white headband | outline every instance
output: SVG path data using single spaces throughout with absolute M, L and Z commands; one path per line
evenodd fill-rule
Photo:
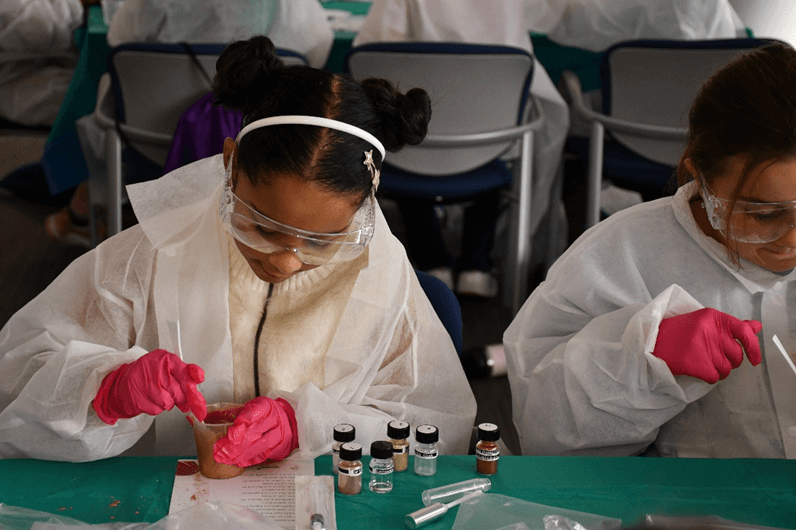
M 236 142 L 239 142 L 243 136 L 252 130 L 262 127 L 277 125 L 282 125 L 297 124 L 310 125 L 338 130 L 358 137 L 372 144 L 380 152 L 382 161 L 384 160 L 386 152 L 381 142 L 371 134 L 360 128 L 350 124 L 331 119 L 313 116 L 297 115 L 284 115 L 271 117 L 257 120 L 246 125 L 239 133 L 236 138 Z

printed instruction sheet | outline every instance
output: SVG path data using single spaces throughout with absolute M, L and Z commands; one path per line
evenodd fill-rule
M 293 530 L 295 526 L 295 475 L 314 475 L 314 461 L 288 459 L 278 462 L 269 462 L 248 468 L 239 476 L 229 479 L 209 479 L 200 474 L 197 459 L 182 459 L 178 461 L 169 513 L 177 512 L 203 502 L 222 501 L 233 503 L 264 515 L 287 530 Z

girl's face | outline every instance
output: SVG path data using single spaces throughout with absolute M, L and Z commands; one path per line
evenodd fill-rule
M 360 203 L 355 197 L 330 191 L 313 181 L 307 181 L 294 175 L 278 175 L 270 177 L 266 183 L 255 186 L 234 162 L 232 172 L 233 191 L 241 200 L 260 213 L 282 224 L 307 231 L 323 233 L 336 233 L 344 231 L 349 225 Z M 302 246 L 301 239 L 285 235 L 284 240 L 285 249 L 267 254 L 254 250 L 235 239 L 236 245 L 256 275 L 262 280 L 269 283 L 283 282 L 298 272 L 314 269 L 318 266 L 303 264 L 289 248 Z M 229 164 L 229 156 L 225 145 L 225 164 Z
M 796 201 L 796 159 L 764 162 L 754 168 L 741 190 L 739 200 L 768 203 Z M 773 272 L 786 272 L 796 267 L 796 228 L 792 228 L 778 239 L 765 243 L 746 243 L 731 241 L 732 245 L 743 258 Z M 748 159 L 742 155 L 737 155 L 728 159 L 726 174 L 709 184 L 713 192 L 719 198 L 730 199 L 742 176 L 744 164 Z M 701 229 L 709 236 L 726 245 L 726 241 L 723 235 L 711 227 L 705 210 L 700 204 L 692 203 L 692 210 Z M 692 175 L 699 175 L 689 158 L 685 163 Z M 796 224 L 796 211 L 790 211 L 794 216 L 792 223 Z

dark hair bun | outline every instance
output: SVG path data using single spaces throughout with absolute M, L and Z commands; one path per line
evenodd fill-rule
M 373 104 L 377 115 L 380 121 L 378 137 L 382 140 L 386 150 L 393 152 L 399 150 L 406 145 L 417 145 L 425 138 L 431 116 L 431 107 L 430 98 L 424 89 L 413 88 L 405 94 L 401 93 L 388 80 L 377 78 L 369 78 L 361 81 L 361 86 Z
M 257 36 L 247 40 L 233 42 L 222 52 L 216 63 L 216 74 L 213 84 L 213 90 L 216 96 L 215 102 L 228 108 L 242 111 L 245 116 L 262 106 L 269 91 L 269 85 L 273 80 L 269 73 L 276 69 L 284 68 L 284 64 L 277 54 L 275 46 L 270 39 L 264 36 Z

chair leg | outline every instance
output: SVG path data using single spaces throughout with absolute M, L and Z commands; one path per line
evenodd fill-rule
M 587 184 L 587 196 L 586 217 L 585 221 L 587 229 L 599 223 L 601 182 L 602 176 L 604 136 L 604 128 L 601 123 L 594 121 L 591 126 L 590 136 Z
M 108 238 L 122 231 L 122 226 L 121 217 L 122 195 L 121 140 L 115 130 L 108 130 L 106 135 L 107 171 L 107 175 L 108 181 L 107 186 L 108 228 Z
M 521 146 L 520 160 L 519 193 L 517 204 L 516 224 L 512 229 L 514 233 L 513 243 L 515 247 L 514 260 L 511 273 L 512 279 L 511 283 L 513 287 L 510 300 L 511 308 L 513 314 L 517 313 L 527 297 L 528 275 L 530 266 L 531 252 L 530 215 L 531 211 L 533 132 L 529 131 L 523 134 Z
M 556 173 L 556 179 L 551 190 L 551 194 L 548 212 L 548 242 L 545 259 L 545 271 L 549 270 L 562 251 L 562 245 L 558 243 L 561 233 L 567 231 L 562 229 L 560 219 L 567 216 L 561 210 L 562 205 L 563 183 L 564 178 L 563 169 L 563 160 Z

